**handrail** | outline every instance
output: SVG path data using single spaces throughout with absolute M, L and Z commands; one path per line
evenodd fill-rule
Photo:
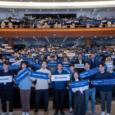
M 64 25 L 59 26 L 51 25 L 39 25 L 41 27 L 37 27 L 38 25 L 10 25 L 12 26 L 6 25 L 0 25 L 0 28 L 4 29 L 2 28 L 8 28 L 6 29 L 10 28 L 8 29 L 13 28 L 17 29 L 22 28 L 36 28 L 37 29 L 42 28 L 46 28 L 48 27 L 46 26 L 51 26 L 47 28 L 70 28 L 72 27 L 70 26 L 74 26 L 71 28 L 85 28 L 85 27 L 88 28 L 103 28 L 108 27 L 108 25 L 106 24 L 101 25 L 101 26 L 102 27 L 98 27 L 100 26 L 100 24 L 89 24 L 89 27 L 86 25 L 74 25 L 76 26 L 72 25 Z M 115 27 L 115 24 L 114 26 L 110 25 L 109 26 L 110 27 Z M 65 26 L 67 27 L 64 27 Z

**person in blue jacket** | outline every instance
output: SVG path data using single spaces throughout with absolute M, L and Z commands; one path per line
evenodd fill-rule
M 54 94 L 55 100 L 54 98 L 55 107 L 55 111 L 54 115 L 57 115 L 58 113 L 58 109 L 60 109 L 60 113 L 63 115 L 65 115 L 64 110 L 63 112 L 64 98 L 64 92 L 66 84 L 66 81 L 55 81 L 54 83 L 53 81 L 54 90 Z M 69 74 L 67 72 L 63 70 L 63 68 L 62 63 L 58 63 L 57 66 L 57 70 L 52 74 L 54 75 L 58 75 Z
M 111 85 L 102 85 L 104 86 L 99 86 L 100 91 L 101 103 L 101 107 L 102 111 L 101 115 L 105 115 L 105 102 L 107 98 L 107 115 L 110 115 L 111 111 L 111 106 L 112 96 L 113 86 Z M 98 67 L 99 67 L 99 73 L 96 74 L 96 79 L 108 79 L 115 78 L 111 73 L 107 72 L 106 72 L 104 68 L 105 68 L 103 63 L 100 63 Z

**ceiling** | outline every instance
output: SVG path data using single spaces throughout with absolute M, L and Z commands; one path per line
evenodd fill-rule
M 81 1 L 79 2 L 83 1 L 87 1 L 85 2 L 92 1 L 112 1 L 110 0 L 0 0 L 1 1 L 7 1 L 20 2 L 72 2 Z M 115 0 L 113 0 L 113 1 L 114 1 Z
M 25 8 L 36 9 L 54 9 L 52 8 L 59 9 L 65 9 L 69 8 L 67 9 L 83 8 L 102 8 L 115 7 L 115 0 L 95 0 L 97 1 L 91 0 L 1 0 L 0 3 L 0 8 L 22 8 L 27 9 Z

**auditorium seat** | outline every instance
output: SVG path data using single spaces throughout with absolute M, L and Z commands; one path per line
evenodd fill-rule
M 9 28 L 13 28 L 13 24 L 10 22 L 9 21 L 8 26 Z
M 108 23 L 107 21 L 107 27 L 111 27 L 112 25 L 113 24 L 109 21 Z
M 58 28 L 61 28 L 63 26 L 60 24 L 58 24 Z
M 71 26 L 70 24 L 70 28 L 75 28 L 75 24 L 73 22 Z
M 2 20 L 1 27 L 1 28 L 5 28 L 5 24 Z
M 112 27 L 115 27 L 115 21 L 113 25 L 112 23 Z
M 99 26 L 100 28 L 103 27 L 103 23 L 102 22 Z

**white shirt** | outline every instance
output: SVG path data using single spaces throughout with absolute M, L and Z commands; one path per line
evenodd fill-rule
M 75 94 L 76 91 L 81 91 L 79 92 L 83 93 L 83 91 L 88 89 L 90 87 L 88 86 L 82 86 L 84 87 L 72 88 L 72 90 Z M 79 81 L 77 78 L 75 81 Z
M 82 60 L 79 60 L 79 63 L 82 64 Z
M 50 79 L 46 79 L 34 78 L 33 77 L 30 79 L 34 81 L 37 80 L 36 87 L 35 86 L 36 90 L 39 90 L 48 89 L 49 85 L 48 87 L 48 83 L 50 82 Z M 35 72 L 39 72 L 48 73 L 50 76 L 51 74 L 51 72 L 47 69 L 45 69 L 45 70 L 41 68 L 42 69 L 40 69 Z

